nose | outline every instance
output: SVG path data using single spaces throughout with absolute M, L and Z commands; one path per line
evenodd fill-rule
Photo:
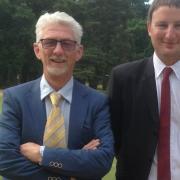
M 64 52 L 64 51 L 60 42 L 57 42 L 56 46 L 53 51 L 53 53 L 57 55 L 65 53 Z
M 172 40 L 170 39 L 174 39 L 175 35 L 176 32 L 174 31 L 176 31 L 174 26 L 169 26 L 167 29 L 165 37 L 167 37 L 165 38 Z

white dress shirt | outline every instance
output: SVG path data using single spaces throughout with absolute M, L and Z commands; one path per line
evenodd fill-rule
M 178 62 L 171 66 L 170 66 L 173 70 L 173 71 L 170 75 L 169 80 L 170 78 L 170 83 L 171 101 L 171 105 L 170 134 L 170 160 L 171 176 L 171 180 L 180 180 L 180 61 L 176 61 Z M 161 90 L 162 72 L 166 65 L 157 57 L 156 53 L 154 53 L 153 58 L 154 67 L 155 71 L 155 76 L 157 92 L 159 111 L 160 109 L 160 104 Z M 157 148 L 156 151 L 155 156 L 154 158 L 150 173 L 148 180 L 157 180 Z

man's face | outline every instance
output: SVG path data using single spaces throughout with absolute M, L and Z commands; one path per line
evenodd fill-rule
M 48 81 L 49 78 L 64 78 L 69 79 L 72 75 L 75 63 L 82 57 L 83 49 L 83 47 L 75 42 L 75 40 L 73 32 L 70 27 L 66 25 L 54 24 L 50 24 L 50 25 L 45 28 L 44 27 L 42 39 L 39 43 L 35 43 L 34 46 L 34 51 L 36 55 L 36 57 L 42 61 L 43 67 L 43 72 Z M 61 42 L 56 44 L 56 40 L 60 41 Z
M 151 38 L 152 44 L 158 56 L 165 64 L 169 65 L 173 64 L 178 60 L 180 60 L 180 8 L 170 7 L 166 6 L 162 6 L 153 12 L 151 22 L 149 22 L 147 26 L 149 35 Z

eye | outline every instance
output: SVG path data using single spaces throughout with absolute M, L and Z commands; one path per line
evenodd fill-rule
M 76 41 L 68 40 L 62 40 L 61 43 L 64 49 L 67 50 L 74 50 L 76 45 Z
M 176 23 L 178 24 L 175 24 L 175 28 L 178 29 L 180 29 L 180 23 Z
M 42 40 L 38 41 L 42 43 L 42 47 L 45 49 L 51 48 L 55 48 L 57 44 L 57 40 L 53 39 L 40 39 Z
M 57 41 L 52 39 L 45 39 L 44 42 L 43 42 L 46 47 L 48 47 L 55 46 L 57 43 Z
M 160 23 L 156 24 L 157 27 L 161 29 L 163 29 L 167 28 L 168 25 L 165 23 Z

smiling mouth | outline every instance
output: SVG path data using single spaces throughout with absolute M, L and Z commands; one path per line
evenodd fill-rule
M 165 47 L 169 48 L 173 48 L 177 45 L 175 43 L 169 42 L 165 42 L 164 45 Z
M 173 45 L 177 43 L 174 42 L 163 42 L 168 45 Z
M 56 63 L 64 63 L 66 61 L 64 59 L 60 58 L 50 58 L 50 60 Z

